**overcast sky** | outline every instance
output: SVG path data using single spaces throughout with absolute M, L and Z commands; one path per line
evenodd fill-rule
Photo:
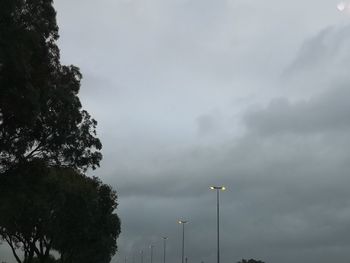
M 119 197 L 118 213 L 122 221 L 122 233 L 118 241 L 119 251 L 113 262 L 140 263 L 140 250 L 144 250 L 144 263 L 150 263 L 149 245 L 154 244 L 154 263 L 162 263 L 162 236 L 168 236 L 167 251 L 167 263 L 179 263 L 181 259 L 181 226 L 176 223 L 179 218 L 187 219 L 185 252 L 189 263 L 211 263 L 216 261 L 216 195 L 207 188 L 211 185 L 226 185 L 227 191 L 221 193 L 221 257 L 223 263 L 234 263 L 243 258 L 257 258 L 267 263 L 328 262 L 348 263 L 350 259 L 350 51 L 350 12 L 337 10 L 338 0 L 263 0 L 73 0 L 56 0 L 61 39 L 59 43 L 63 63 L 79 65 L 84 76 L 80 96 L 84 106 L 98 122 L 98 132 L 104 146 L 103 151 L 104 159 L 99 170 L 93 172 L 117 190 Z M 5 245 L 0 252 L 6 260 Z

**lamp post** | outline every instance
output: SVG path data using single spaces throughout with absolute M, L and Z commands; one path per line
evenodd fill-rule
M 140 253 L 141 263 L 143 263 L 143 250 L 141 250 Z
M 163 241 L 163 263 L 165 263 L 166 259 L 166 241 L 168 237 L 162 237 Z
M 226 190 L 227 189 L 223 186 L 211 186 L 210 189 L 212 190 L 216 190 L 217 194 L 217 263 L 220 263 L 220 239 L 219 222 L 219 192 L 222 191 Z
M 189 221 L 182 220 L 179 220 L 178 223 L 182 225 L 182 263 L 184 263 L 184 237 L 185 233 L 184 229 L 186 228 L 184 228 L 185 224 Z
M 150 248 L 150 263 L 153 263 L 153 247 L 155 247 L 151 244 L 149 248 Z

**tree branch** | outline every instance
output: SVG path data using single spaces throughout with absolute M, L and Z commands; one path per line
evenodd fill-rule
M 37 147 L 34 148 L 30 153 L 25 156 L 25 159 L 27 159 L 33 156 L 35 152 L 39 150 L 41 148 L 42 144 L 40 141 L 38 145 L 37 146 Z
M 10 237 L 6 235 L 3 235 L 3 236 L 5 240 L 9 245 L 15 258 L 18 263 L 22 263 L 22 262 L 16 252 L 16 250 L 13 244 L 12 245 L 12 241 Z

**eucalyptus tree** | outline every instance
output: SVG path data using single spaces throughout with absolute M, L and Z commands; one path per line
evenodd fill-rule
M 108 263 L 117 250 L 117 245 L 116 241 L 120 233 L 120 220 L 116 213 L 117 204 L 117 194 L 113 189 L 96 178 L 90 178 L 70 168 L 50 168 L 40 160 L 35 160 L 24 165 L 20 165 L 0 177 L 0 238 L 8 244 L 15 258 L 18 263 L 29 263 L 38 262 L 43 263 L 52 262 L 52 255 L 58 255 L 59 262 L 64 263 L 82 262 L 87 263 Z M 56 254 L 51 253 L 56 250 Z
M 51 0 L 0 0 L 0 7 L 0 146 L 0 172 L 4 172 L 12 166 L 38 158 L 45 160 L 51 166 L 71 167 L 80 170 L 97 167 L 102 157 L 100 150 L 102 146 L 100 141 L 96 136 L 96 121 L 83 109 L 78 96 L 82 76 L 78 67 L 61 65 L 60 60 L 60 52 L 56 42 L 59 36 L 56 20 L 56 13 Z
M 101 150 L 102 146 L 96 134 L 96 121 L 84 110 L 78 97 L 82 76 L 78 67 L 71 65 L 62 65 L 60 61 L 60 53 L 57 43 L 59 37 L 55 11 L 52 0 L 0 0 L 0 239 L 9 245 L 18 263 L 53 262 L 53 250 L 59 256 L 58 260 L 62 263 L 83 262 L 95 262 L 108 263 L 117 249 L 116 241 L 120 231 L 120 222 L 115 210 L 117 206 L 117 196 L 114 190 L 97 179 L 85 176 L 84 172 L 89 168 L 96 169 L 102 158 Z

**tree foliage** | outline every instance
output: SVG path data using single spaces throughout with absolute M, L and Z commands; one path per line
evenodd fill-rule
M 107 185 L 103 184 L 96 178 L 90 178 L 83 175 L 70 168 L 48 168 L 45 162 L 35 160 L 22 166 L 18 166 L 0 177 L 0 237 L 9 244 L 18 263 L 42 262 L 50 262 L 51 251 L 58 251 L 61 263 L 83 262 L 88 263 L 108 263 L 117 250 L 116 240 L 120 232 L 120 220 L 114 212 L 117 206 L 117 194 Z M 18 251 L 22 249 L 23 259 Z
M 240 261 L 236 263 L 265 263 L 265 262 L 258 260 L 251 259 L 247 260 L 245 259 L 243 259 Z
M 55 262 L 51 252 L 56 251 L 60 257 L 58 262 L 65 263 L 81 262 L 88 263 L 108 263 L 117 249 L 116 240 L 120 232 L 120 220 L 114 212 L 117 206 L 116 192 L 96 178 L 88 178 L 83 174 L 89 166 L 94 169 L 98 166 L 102 156 L 100 152 L 102 146 L 100 141 L 96 136 L 96 121 L 83 109 L 78 96 L 82 76 L 78 67 L 61 65 L 60 60 L 60 53 L 56 43 L 59 37 L 55 11 L 51 0 L 0 0 L 0 239 L 8 243 L 18 263 Z
M 58 38 L 58 27 L 56 23 L 56 13 L 52 5 L 52 0 L 0 0 L 0 7 L 0 146 L 0 173 L 17 164 L 39 158 L 43 159 L 51 166 L 64 166 L 83 170 L 89 167 L 95 168 L 103 156 L 100 154 L 101 144 L 95 133 L 96 122 L 87 112 L 83 110 L 78 95 L 82 76 L 78 68 L 74 66 L 65 66 L 60 64 L 60 54 L 56 42 Z

